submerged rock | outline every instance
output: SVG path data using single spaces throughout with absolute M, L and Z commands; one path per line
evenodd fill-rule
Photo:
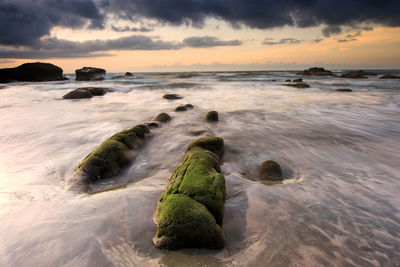
M 282 171 L 280 166 L 277 162 L 270 160 L 266 160 L 268 161 L 264 161 L 258 168 L 260 177 L 262 180 L 275 181 L 282 181 L 283 179 Z
M 49 63 L 35 62 L 37 63 L 26 63 L 14 68 L 8 68 L 0 69 L 0 83 L 6 83 L 14 81 L 28 81 L 32 82 L 55 81 L 59 81 L 68 79 L 63 76 L 63 70 L 59 67 Z
M 104 76 L 106 75 L 106 71 L 104 69 L 91 67 L 82 67 L 84 68 L 75 70 L 76 77 L 76 81 L 91 81 L 95 80 L 96 81 L 100 80 L 104 80 Z
M 300 83 L 304 81 L 303 80 L 302 78 L 297 78 L 299 79 L 294 79 L 292 82 Z
M 107 89 L 106 88 L 94 87 L 81 87 L 83 88 L 78 88 L 68 93 L 63 96 L 64 99 L 74 99 L 91 98 L 94 96 L 101 96 L 107 93 Z
M 148 127 L 144 125 L 138 125 L 130 129 L 120 132 L 112 136 L 105 141 L 96 149 L 84 158 L 78 165 L 72 178 L 67 181 L 67 189 L 77 190 L 87 192 L 91 190 L 90 183 L 117 175 L 123 167 L 127 165 L 132 160 L 131 156 L 131 152 L 139 147 L 145 139 L 146 135 L 149 131 Z
M 364 76 L 374 76 L 378 75 L 376 73 L 368 72 L 366 72 L 361 70 L 359 71 L 351 71 L 347 73 L 341 75 L 340 77 L 345 78 L 368 78 Z
M 396 76 L 391 74 L 385 74 L 387 75 L 383 75 L 378 79 L 400 79 L 400 76 Z
M 291 87 L 300 88 L 307 88 L 311 87 L 307 84 L 303 83 L 295 83 L 293 84 L 281 84 L 283 85 Z
M 165 99 L 172 100 L 182 99 L 183 97 L 176 94 L 166 94 L 162 97 Z
M 221 227 L 224 211 L 224 203 L 226 196 L 225 181 L 224 177 L 220 172 L 219 166 L 223 152 L 223 139 L 216 137 L 204 137 L 196 140 L 189 145 L 187 153 L 182 161 L 175 170 L 159 200 L 156 212 L 154 216 L 154 220 L 157 225 L 157 232 L 153 240 L 154 244 L 160 248 L 168 249 L 191 248 L 220 248 L 224 246 L 225 240 L 225 235 Z
M 171 119 L 171 117 L 166 113 L 161 113 L 155 117 L 154 120 L 155 121 L 165 123 L 170 121 Z
M 341 92 L 353 92 L 353 90 L 345 88 L 339 88 L 341 89 L 336 89 L 336 91 Z
M 297 73 L 297 75 L 314 76 L 328 76 L 333 75 L 331 71 L 325 70 L 324 68 L 314 67 L 312 68 L 307 69 L 309 70 L 305 70 L 301 72 Z
M 185 104 L 187 105 L 181 105 L 176 108 L 175 111 L 179 112 L 184 111 L 186 111 L 190 109 L 193 109 L 193 105 L 189 104 Z
M 217 111 L 210 111 L 206 114 L 205 119 L 208 122 L 217 122 L 219 120 L 219 116 Z

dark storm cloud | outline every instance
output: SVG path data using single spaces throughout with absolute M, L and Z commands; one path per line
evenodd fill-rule
M 235 27 L 245 26 L 263 29 L 286 26 L 307 27 L 325 25 L 324 35 L 329 36 L 338 32 L 341 26 L 348 26 L 355 27 L 362 24 L 375 23 L 390 26 L 400 26 L 400 0 L 383 0 L 379 1 L 371 0 L 287 0 L 283 1 L 267 0 L 113 0 L 0 0 L 0 44 L 14 46 L 31 46 L 37 44 L 41 38 L 49 35 L 51 29 L 57 26 L 69 28 L 76 28 L 103 29 L 107 16 L 131 20 L 152 19 L 162 23 L 168 23 L 177 25 L 188 24 L 201 27 L 205 19 L 211 17 L 223 20 Z
M 227 41 L 219 40 L 218 38 L 210 36 L 204 36 L 200 37 L 193 37 L 185 38 L 182 43 L 186 46 L 190 47 L 203 48 L 207 47 L 224 46 L 238 46 L 242 44 L 242 42 L 238 40 L 231 40 Z
M 27 49 L 23 50 L 15 49 L 0 50 L 0 58 L 33 58 L 37 59 L 52 58 L 90 57 L 101 56 L 110 56 L 111 54 L 103 52 L 114 50 L 170 50 L 179 49 L 183 47 L 182 43 L 174 42 L 166 42 L 158 39 L 140 35 L 133 35 L 131 36 L 108 40 L 99 40 L 80 42 L 74 42 L 66 40 L 62 40 L 55 38 L 49 38 L 44 40 L 32 49 Z
M 255 28 L 263 29 L 291 25 L 302 27 L 318 26 L 322 24 L 331 25 L 353 25 L 363 22 L 371 22 L 391 26 L 400 26 L 400 1 L 396 0 L 369 1 L 361 0 L 288 0 L 284 1 L 268 0 L 147 0 L 101 0 L 102 5 L 107 12 L 116 14 L 124 18 L 141 17 L 155 19 L 174 24 L 192 23 L 196 25 L 201 25 L 206 17 L 215 17 L 229 22 L 233 25 L 246 25 Z
M 293 38 L 284 38 L 278 41 L 274 41 L 274 39 L 272 38 L 266 38 L 263 42 L 262 44 L 269 45 L 287 44 L 297 44 L 303 42 L 303 40 L 301 40 Z
M 82 27 L 87 24 L 89 28 L 103 28 L 104 16 L 96 6 L 92 0 L 39 0 L 35 1 L 27 0 L 13 0 L 15 1 L 0 0 L 0 44 L 7 45 L 32 45 L 38 42 L 39 38 L 48 35 L 53 27 L 60 26 L 70 28 L 77 28 Z

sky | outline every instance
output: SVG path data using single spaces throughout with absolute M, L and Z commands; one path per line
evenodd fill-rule
M 13 67 L 26 62 L 49 62 L 62 67 L 67 74 L 84 66 L 101 67 L 110 72 L 139 71 L 190 71 L 237 70 L 295 70 L 318 66 L 330 69 L 400 69 L 400 1 L 384 0 L 250 0 L 34 0 L 0 0 L 0 68 Z

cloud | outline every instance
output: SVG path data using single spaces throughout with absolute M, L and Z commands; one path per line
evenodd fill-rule
M 31 49 L 6 49 L 0 50 L 0 58 L 30 58 L 34 59 L 57 58 L 74 58 L 85 57 L 108 56 L 112 55 L 104 52 L 114 50 L 174 50 L 183 48 L 183 44 L 178 42 L 168 42 L 153 38 L 141 35 L 131 35 L 131 36 L 107 40 L 94 40 L 82 42 L 76 42 L 54 38 L 48 38 L 43 40 Z
M 184 45 L 189 47 L 202 48 L 220 46 L 238 46 L 242 44 L 242 42 L 238 40 L 231 40 L 227 41 L 219 40 L 218 38 L 210 36 L 203 36 L 201 37 L 189 37 L 184 39 L 183 42 Z
M 314 39 L 313 42 L 315 43 L 319 43 L 325 39 L 318 38 L 316 39 Z
M 293 38 L 284 38 L 278 41 L 274 41 L 274 39 L 270 38 L 266 38 L 263 42 L 262 44 L 269 45 L 287 44 L 297 44 L 303 42 L 303 40 L 301 40 Z
M 91 29 L 103 29 L 105 17 L 96 6 L 92 0 L 61 0 L 57 1 L 49 0 L 40 0 L 36 1 L 22 0 L 6 1 L 2 0 L 0 3 L 0 44 L 17 46 L 24 45 L 33 45 L 38 42 L 40 38 L 49 34 L 52 28 L 58 26 L 70 28 L 76 28 L 87 27 Z
M 113 25 L 111 26 L 112 30 L 113 30 L 117 32 L 150 32 L 154 30 L 154 29 L 143 26 L 137 27 L 131 27 L 127 26 L 123 27 L 118 27 Z
M 107 22 L 107 17 L 115 17 L 127 20 L 151 19 L 163 23 L 178 25 L 193 25 L 201 28 L 206 18 L 215 18 L 226 21 L 236 28 L 243 25 L 253 28 L 266 29 L 285 26 L 307 27 L 323 25 L 327 25 L 323 32 L 326 37 L 340 32 L 339 27 L 344 26 L 354 26 L 371 23 L 389 26 L 400 26 L 400 17 L 397 12 L 400 8 L 400 1 L 396 0 L 367 1 L 359 0 L 320 0 L 316 1 L 304 0 L 289 0 L 283 1 L 267 0 L 167 0 L 37 0 L 0 0 L 0 44 L 13 46 L 34 45 L 42 38 L 48 36 L 53 27 L 102 29 Z
M 358 40 L 357 39 L 356 37 L 358 37 L 362 35 L 361 31 L 357 31 L 356 33 L 351 34 L 347 34 L 345 37 L 345 38 L 337 40 L 337 42 L 342 43 L 354 41 Z
M 330 37 L 332 35 L 336 35 L 342 33 L 342 28 L 340 26 L 336 25 L 331 25 L 324 27 L 322 30 L 322 34 L 326 37 Z

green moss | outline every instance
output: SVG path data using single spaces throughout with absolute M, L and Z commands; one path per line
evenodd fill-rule
M 215 225 L 221 225 L 224 212 L 224 203 L 226 196 L 225 181 L 224 177 L 220 172 L 219 166 L 223 151 L 223 139 L 216 137 L 206 137 L 195 140 L 189 145 L 187 153 L 182 161 L 175 170 L 170 179 L 168 184 L 160 198 L 154 218 L 158 227 L 158 231 L 154 241 L 157 246 L 169 248 L 174 247 L 173 243 L 178 243 L 177 247 L 206 247 L 210 248 L 214 247 L 212 240 L 209 240 L 210 244 L 206 246 L 197 244 L 197 241 L 191 240 L 197 245 L 187 245 L 187 241 L 175 240 L 177 233 L 160 230 L 161 228 L 170 227 L 175 230 L 181 227 L 180 225 L 188 225 L 189 230 L 193 226 L 190 219 L 192 215 L 185 211 L 183 214 L 188 214 L 183 217 L 182 222 L 171 221 L 171 225 L 164 226 L 164 220 L 171 220 L 168 216 L 171 211 L 166 211 L 174 208 L 172 204 L 167 204 L 169 200 L 172 196 L 184 196 L 207 210 L 212 217 Z M 166 242 L 169 245 L 162 245 Z M 176 222 L 179 226 L 175 226 Z
M 195 147 L 199 147 L 210 151 L 214 153 L 220 157 L 221 159 L 224 153 L 224 143 L 222 138 L 217 137 L 213 136 L 208 136 L 210 137 L 205 137 L 194 140 L 193 142 L 188 145 L 187 151 L 188 151 Z
M 112 136 L 102 143 L 101 145 L 88 155 L 78 165 L 75 171 L 74 177 L 70 179 L 69 183 L 79 184 L 79 187 L 84 188 L 84 191 L 87 191 L 88 186 L 81 186 L 100 179 L 102 179 L 117 175 L 123 167 L 131 161 L 130 155 L 130 151 L 137 148 L 143 141 L 145 137 L 145 134 L 149 132 L 147 126 L 143 125 L 138 125 L 130 129 L 120 132 Z
M 172 194 L 167 197 L 164 202 L 163 208 L 159 215 L 157 232 L 153 240 L 154 244 L 158 247 L 167 249 L 190 248 L 219 248 L 223 247 L 225 240 L 224 234 L 220 226 L 216 223 L 214 218 L 208 210 L 202 204 L 183 194 Z

